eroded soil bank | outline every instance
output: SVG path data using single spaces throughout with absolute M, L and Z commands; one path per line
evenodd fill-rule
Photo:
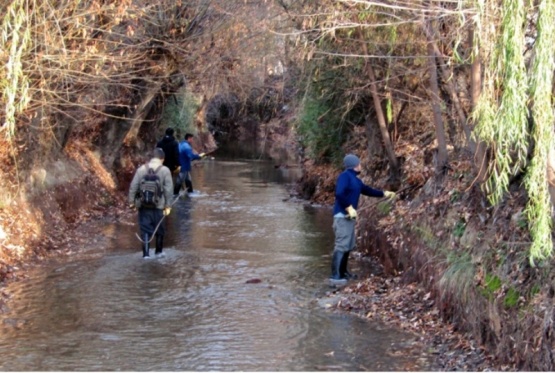
M 393 203 L 362 197 L 357 222 L 357 250 L 362 265 L 371 267 L 372 276 L 353 282 L 330 295 L 340 298 L 334 308 L 357 313 L 363 317 L 381 320 L 421 334 L 432 349 L 438 353 L 438 370 L 552 370 L 554 342 L 551 331 L 554 314 L 553 296 L 554 292 L 553 260 L 541 267 L 531 267 L 528 256 L 529 235 L 522 215 L 527 196 L 515 184 L 506 199 L 499 207 L 490 207 L 479 187 L 472 182 L 472 160 L 455 163 L 440 183 L 431 178 L 414 177 L 427 168 L 413 167 L 404 171 L 407 176 L 406 184 L 398 190 L 398 199 Z M 335 179 L 340 171 L 307 162 L 305 175 L 299 193 L 318 203 L 332 204 Z M 386 170 L 366 156 L 362 149 L 363 180 L 369 185 L 382 189 L 390 189 Z

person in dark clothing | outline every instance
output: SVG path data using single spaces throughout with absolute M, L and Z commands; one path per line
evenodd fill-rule
M 166 129 L 164 137 L 157 143 L 156 147 L 160 148 L 164 151 L 165 155 L 163 165 L 169 168 L 172 173 L 176 173 L 179 166 L 179 145 L 177 141 L 174 136 L 174 129 L 170 127 Z
M 128 197 L 129 206 L 132 208 L 138 208 L 138 221 L 143 243 L 143 258 L 149 259 L 149 243 L 154 233 L 156 236 L 156 245 L 155 256 L 159 257 L 163 255 L 163 242 L 165 231 L 164 224 L 157 225 L 162 221 L 163 217 L 169 215 L 171 210 L 171 206 L 173 186 L 172 175 L 169 169 L 163 165 L 164 155 L 164 151 L 160 148 L 156 148 L 153 152 L 153 156 L 149 162 L 139 167 L 135 173 L 130 186 Z M 152 169 L 159 179 L 162 193 L 155 207 L 147 207 L 141 206 L 140 195 L 141 182 L 148 171 Z M 155 230 L 158 225 L 158 229 L 154 232 Z
M 365 196 L 395 198 L 395 192 L 378 190 L 365 185 L 358 175 L 361 171 L 360 159 L 355 155 L 349 154 L 344 157 L 343 163 L 345 170 L 339 176 L 337 180 L 335 192 L 335 201 L 333 211 L 334 220 L 333 227 L 335 238 L 335 243 L 332 258 L 332 263 L 331 267 L 332 273 L 330 279 L 333 283 L 343 283 L 354 277 L 347 269 L 349 255 L 355 245 L 355 228 L 359 198 L 361 194 Z
M 192 138 L 194 137 L 191 133 L 187 133 L 184 138 L 184 140 L 179 143 L 179 156 L 180 172 L 177 178 L 176 184 L 174 190 L 174 194 L 177 195 L 182 187 L 183 182 L 184 183 L 188 193 L 193 193 L 193 188 L 191 176 L 192 161 L 202 159 L 205 155 L 205 153 L 196 154 L 193 150 L 191 144 Z

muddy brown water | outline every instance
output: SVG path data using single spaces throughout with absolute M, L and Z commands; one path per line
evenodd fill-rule
M 106 224 L 103 234 L 111 244 L 79 250 L 70 258 L 50 262 L 29 272 L 28 279 L 9 285 L 5 290 L 11 297 L 8 311 L 0 316 L 0 370 L 5 371 L 104 371 L 108 370 L 151 371 L 313 371 L 317 370 L 350 371 L 372 370 L 377 371 L 430 370 L 430 359 L 416 337 L 352 315 L 331 312 L 322 307 L 322 297 L 331 290 L 327 282 L 333 238 L 331 210 L 327 207 L 308 207 L 289 201 L 287 186 L 299 177 L 299 170 L 275 168 L 270 162 L 213 160 L 204 162 L 193 170 L 194 182 L 199 192 L 195 197 L 178 200 L 168 220 L 164 259 L 142 260 L 134 224 Z

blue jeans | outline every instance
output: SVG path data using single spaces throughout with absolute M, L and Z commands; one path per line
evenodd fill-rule
M 183 183 L 185 183 L 185 189 L 186 187 L 188 193 L 192 193 L 193 192 L 193 188 L 191 176 L 190 171 L 181 171 L 177 177 L 177 178 L 174 190 L 174 194 L 178 194 L 182 187 Z

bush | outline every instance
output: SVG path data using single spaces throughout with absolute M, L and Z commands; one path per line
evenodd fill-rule
M 338 118 L 331 114 L 331 108 L 329 108 L 323 103 L 311 98 L 307 98 L 304 102 L 299 114 L 297 126 L 297 131 L 301 145 L 307 150 L 309 156 L 319 163 L 332 163 L 341 158 L 341 146 L 345 139 L 345 132 Z
M 176 138 L 182 139 L 186 132 L 196 134 L 195 121 L 195 115 L 200 105 L 199 101 L 190 92 L 183 90 L 175 95 L 167 101 L 162 114 L 160 137 L 167 127 L 172 127 L 176 132 Z

